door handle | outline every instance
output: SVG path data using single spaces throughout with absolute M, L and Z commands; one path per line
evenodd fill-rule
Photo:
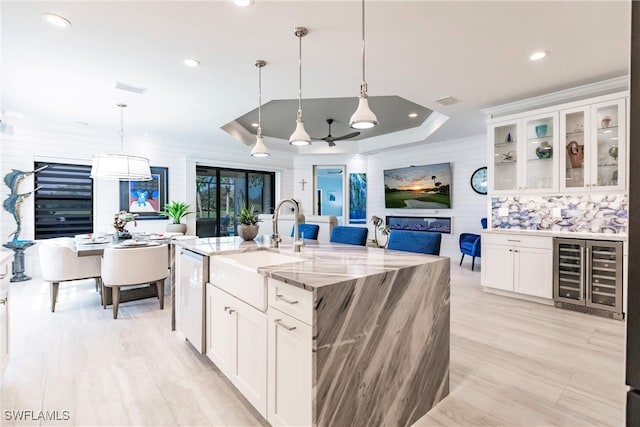
M 231 309 L 229 309 L 228 312 L 229 315 L 231 315 L 237 310 Z
M 279 325 L 286 329 L 286 330 L 291 331 L 295 330 L 297 328 L 294 326 L 290 327 L 283 323 L 281 319 L 275 319 L 274 322 Z
M 0 305 L 6 305 L 7 301 L 7 299 L 5 298 L 1 299 L 0 300 Z

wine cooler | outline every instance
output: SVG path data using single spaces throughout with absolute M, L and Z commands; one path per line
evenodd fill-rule
M 623 259 L 622 242 L 555 238 L 554 243 L 554 303 L 557 307 L 623 320 L 622 303 L 622 263 Z

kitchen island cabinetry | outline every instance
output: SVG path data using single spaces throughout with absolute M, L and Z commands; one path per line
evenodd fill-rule
M 267 400 L 266 378 L 267 374 L 267 318 L 265 314 L 209 283 L 207 287 L 207 355 L 262 416 L 266 418 Z
M 398 252 L 341 244 L 307 244 L 299 254 L 287 242 L 278 249 L 270 249 L 270 238 L 262 236 L 251 242 L 244 242 L 237 238 L 211 238 L 182 243 L 191 250 L 210 257 L 211 275 L 207 290 L 206 328 L 207 354 L 243 395 L 272 425 L 353 426 L 384 425 L 412 425 L 449 393 L 449 258 Z
M 292 294 L 307 293 L 309 302 L 311 298 L 311 292 L 295 288 L 280 282 L 270 279 L 268 288 L 270 304 L 268 311 L 268 420 L 272 425 L 301 426 L 312 424 L 312 380 L 313 376 L 312 367 L 312 327 L 296 316 L 299 312 L 298 307 L 299 301 Z M 285 300 L 290 307 L 282 306 L 275 308 L 271 305 L 271 301 L 275 301 L 276 295 L 280 295 L 279 300 Z M 312 307 L 308 306 L 302 309 L 312 316 Z

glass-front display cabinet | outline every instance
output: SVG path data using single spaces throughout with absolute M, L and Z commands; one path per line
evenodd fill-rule
M 560 166 L 560 189 L 572 191 L 613 190 L 625 190 L 626 162 L 626 119 L 625 98 L 562 111 L 560 115 L 562 133 L 565 152 L 561 157 Z
M 518 158 L 519 119 L 492 125 L 489 125 L 488 133 L 489 141 L 493 156 L 493 162 L 490 163 L 489 176 L 490 191 L 503 191 L 507 192 L 517 190 L 521 184 L 519 183 Z
M 523 119 L 524 123 L 523 129 L 526 134 L 526 144 L 522 147 L 526 161 L 522 164 L 524 180 L 522 190 L 541 192 L 550 191 L 558 188 L 557 183 L 558 177 L 557 173 L 558 143 L 557 130 L 558 117 L 557 113 L 548 113 Z
M 491 191 L 500 193 L 545 192 L 557 189 L 557 152 L 558 140 L 557 133 L 558 113 L 549 113 L 489 125 L 489 140 L 492 151 L 493 160 L 489 174 Z

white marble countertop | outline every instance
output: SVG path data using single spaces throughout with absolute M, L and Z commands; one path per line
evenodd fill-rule
M 270 236 L 263 235 L 247 242 L 238 237 L 200 238 L 192 238 L 184 237 L 173 241 L 174 244 L 200 254 L 209 256 L 224 255 L 259 250 L 270 250 L 302 259 L 302 261 L 258 268 L 258 271 L 266 276 L 309 290 L 373 275 L 392 273 L 404 268 L 431 263 L 449 262 L 448 258 L 444 257 L 344 244 L 329 243 L 320 244 L 315 241 L 305 241 L 305 245 L 300 252 L 294 252 L 290 238 L 284 238 L 278 249 L 270 248 Z
M 621 241 L 626 242 L 629 237 L 625 234 L 614 234 L 592 233 L 584 233 L 563 231 L 551 231 L 508 229 L 488 229 L 482 231 L 482 234 L 500 234 L 519 235 L 534 236 L 549 237 L 570 238 L 581 239 L 598 240 Z

